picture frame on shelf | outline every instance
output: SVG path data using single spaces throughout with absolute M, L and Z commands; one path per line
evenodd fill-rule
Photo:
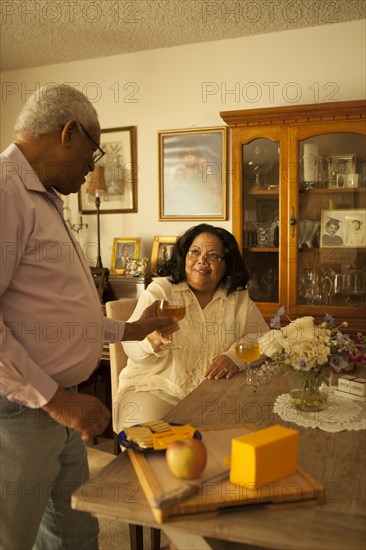
M 346 187 L 345 183 L 347 178 L 344 176 L 351 174 L 355 174 L 356 170 L 356 154 L 341 154 L 337 155 L 331 155 L 329 159 L 328 174 L 328 188 L 341 188 Z
M 150 265 L 150 271 L 152 275 L 157 276 L 157 268 L 166 261 L 170 259 L 171 257 L 174 244 L 177 240 L 178 236 L 155 236 L 153 240 L 152 251 Z
M 159 143 L 159 220 L 227 220 L 227 127 L 211 127 L 209 128 L 200 128 L 160 131 L 158 135 Z
M 366 248 L 366 209 L 349 209 L 347 210 L 322 210 L 321 215 L 321 226 L 320 247 L 341 247 Z
M 336 188 L 358 188 L 358 183 L 359 175 L 354 173 L 344 174 L 338 173 L 336 179 Z
M 106 152 L 97 164 L 104 180 L 101 186 L 106 189 L 100 192 L 100 214 L 109 213 L 120 213 L 137 212 L 137 195 L 138 171 L 136 137 L 137 132 L 135 126 L 129 126 L 101 130 L 100 147 Z M 95 195 L 91 183 L 94 172 L 90 172 L 87 177 L 78 194 L 79 211 L 83 214 L 96 214 Z
M 110 269 L 111 273 L 119 275 L 125 275 L 127 268 L 132 267 L 129 265 L 130 259 L 135 261 L 139 259 L 140 250 L 141 244 L 141 238 L 129 237 L 124 238 L 114 238 L 111 261 L 111 265 Z

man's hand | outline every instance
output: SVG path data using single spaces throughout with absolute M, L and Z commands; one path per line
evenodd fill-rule
M 49 402 L 42 407 L 50 416 L 53 419 L 64 426 L 68 427 L 80 432 L 84 441 L 91 439 L 104 431 L 108 424 L 111 415 L 109 410 L 96 398 L 90 395 L 74 393 L 59 388 Z
M 145 309 L 138 321 L 127 323 L 126 322 L 124 335 L 122 341 L 141 341 L 149 334 L 155 331 L 162 333 L 165 338 L 166 338 L 179 329 L 178 322 L 171 318 L 163 318 L 157 316 L 157 308 L 159 301 L 156 301 Z

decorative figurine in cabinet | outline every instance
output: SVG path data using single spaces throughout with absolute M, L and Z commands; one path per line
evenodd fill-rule
M 311 315 L 320 321 L 326 312 L 332 314 L 340 321 L 347 320 L 351 330 L 366 330 L 366 320 L 366 101 L 355 101 L 224 112 L 220 115 L 232 130 L 232 163 L 233 231 L 243 251 L 252 277 L 248 286 L 251 297 L 256 301 L 267 320 L 280 305 L 284 305 L 287 313 L 292 317 Z

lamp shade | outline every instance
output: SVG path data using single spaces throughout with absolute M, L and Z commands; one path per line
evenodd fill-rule
M 87 194 L 95 195 L 104 194 L 108 194 L 108 189 L 106 185 L 104 172 L 105 168 L 102 166 L 96 165 L 93 171 L 89 173 L 86 191 Z

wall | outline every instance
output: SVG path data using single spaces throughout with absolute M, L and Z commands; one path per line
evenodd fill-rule
M 142 255 L 150 256 L 153 235 L 178 235 L 195 222 L 158 222 L 158 149 L 157 132 L 161 130 L 224 125 L 219 111 L 358 99 L 364 98 L 366 89 L 365 21 L 351 22 L 200 44 L 169 48 L 2 73 L 3 88 L 1 137 L 2 149 L 11 141 L 14 120 L 28 92 L 51 81 L 75 83 L 77 88 L 85 91 L 97 108 L 102 128 L 136 125 L 139 175 L 138 190 L 138 212 L 134 214 L 105 214 L 101 215 L 102 255 L 104 266 L 110 266 L 111 248 L 114 237 L 142 237 Z M 88 240 L 96 240 L 96 216 L 88 215 Z M 228 185 L 228 221 L 215 223 L 231 230 L 230 209 L 232 196 Z M 77 201 L 74 195 L 70 200 L 75 222 L 77 219 Z

